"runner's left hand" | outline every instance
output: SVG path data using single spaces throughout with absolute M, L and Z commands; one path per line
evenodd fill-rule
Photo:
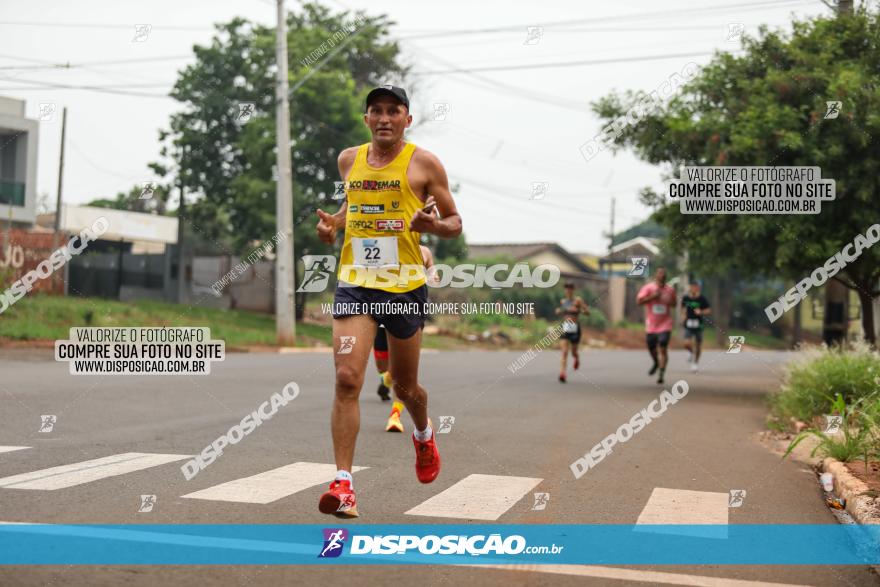
M 427 212 L 423 211 L 425 207 L 435 204 L 435 200 L 433 196 L 428 196 L 422 208 L 416 211 L 411 220 L 409 228 L 412 231 L 429 233 L 433 233 L 439 219 L 435 213 L 436 207 L 432 208 Z

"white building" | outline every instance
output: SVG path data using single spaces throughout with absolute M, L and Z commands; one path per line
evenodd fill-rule
M 34 224 L 36 217 L 36 198 L 37 154 L 39 122 L 25 117 L 25 101 L 0 97 L 0 219 L 5 221 L 11 217 L 13 224 L 23 228 Z

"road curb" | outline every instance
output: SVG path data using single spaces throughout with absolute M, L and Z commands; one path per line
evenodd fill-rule
M 874 498 L 867 494 L 869 488 L 864 482 L 852 475 L 844 463 L 830 457 L 822 460 L 819 466 L 821 472 L 831 473 L 833 475 L 834 489 L 836 495 L 846 500 L 846 511 L 860 524 L 880 524 L 880 499 Z

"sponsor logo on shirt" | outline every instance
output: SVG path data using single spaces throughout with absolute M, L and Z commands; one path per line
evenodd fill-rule
M 374 191 L 400 191 L 401 187 L 400 185 L 401 181 L 399 180 L 352 180 L 348 181 L 347 188 L 349 190 Z
M 376 229 L 382 231 L 404 231 L 404 221 L 401 219 L 376 219 Z
M 347 228 L 352 229 L 373 229 L 374 225 L 374 220 L 348 220 Z
M 379 214 L 384 213 L 385 209 L 384 204 L 360 204 L 360 212 L 363 214 Z

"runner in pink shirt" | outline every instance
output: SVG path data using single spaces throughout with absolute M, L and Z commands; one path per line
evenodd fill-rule
M 649 352 L 654 362 L 649 375 L 656 373 L 659 367 L 658 383 L 663 383 L 665 371 L 668 360 L 667 350 L 673 325 L 672 311 L 676 304 L 676 293 L 673 287 L 666 284 L 666 269 L 661 267 L 656 270 L 654 280 L 641 288 L 637 296 L 637 303 L 644 306 L 646 311 L 646 339 Z

